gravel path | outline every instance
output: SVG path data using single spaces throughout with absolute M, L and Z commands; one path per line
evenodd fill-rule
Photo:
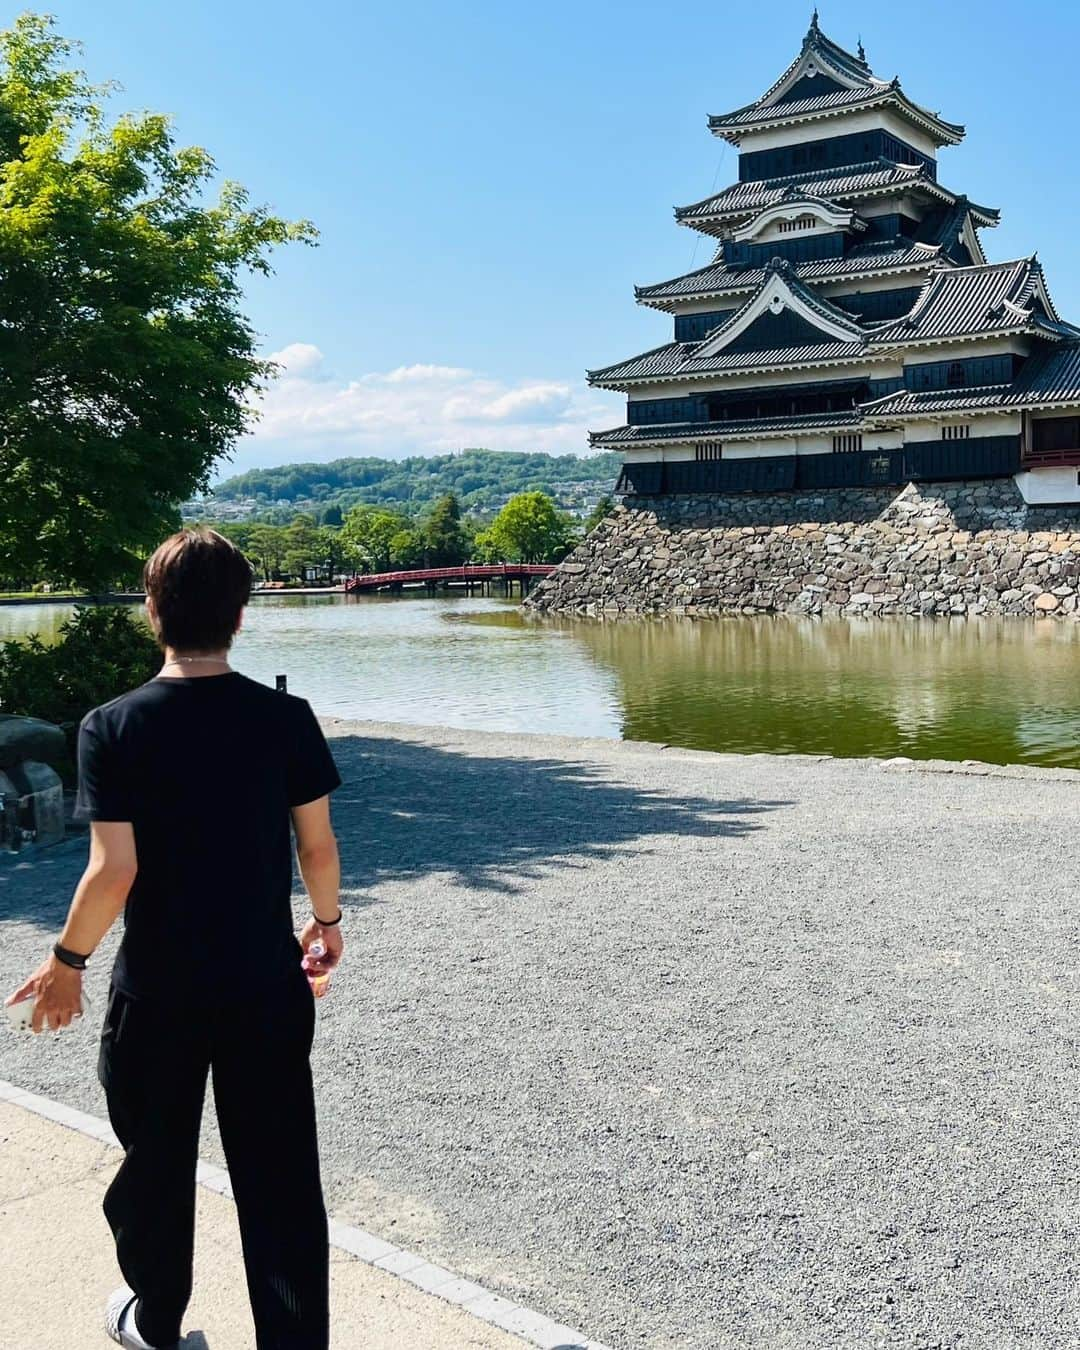
M 345 871 L 349 959 L 322 1011 L 316 1058 L 329 1206 L 337 1213 L 623 1350 L 971 1348 L 1054 1350 L 1080 1346 L 1076 894 L 1080 773 L 1026 770 L 961 773 L 860 761 L 714 755 L 606 742 L 329 723 L 345 784 L 335 803 Z M 85 848 L 79 840 L 25 861 L 0 862 L 0 987 L 22 978 L 64 911 Z M 100 1114 L 89 1033 L 35 1043 L 0 1037 L 0 1076 Z M 90 990 L 102 1003 L 107 960 L 96 960 Z M 220 1156 L 208 1121 L 205 1156 Z

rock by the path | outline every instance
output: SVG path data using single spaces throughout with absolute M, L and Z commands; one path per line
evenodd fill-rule
M 64 763 L 68 757 L 67 745 L 64 733 L 59 727 L 41 719 L 0 713 L 0 770 L 8 770 L 23 761 L 32 760 L 55 766 Z

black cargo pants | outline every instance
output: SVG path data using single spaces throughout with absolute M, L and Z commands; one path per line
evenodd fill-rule
M 215 1106 L 237 1209 L 258 1350 L 327 1350 L 329 1342 L 327 1221 L 321 1189 L 309 1054 L 314 1030 L 314 1006 L 307 980 L 298 966 L 295 977 L 249 998 L 204 1006 L 153 999 L 135 999 L 114 988 L 110 993 L 99 1059 L 99 1077 L 106 1091 L 110 1120 L 126 1154 L 103 1202 L 122 1272 L 139 1299 L 137 1320 L 142 1336 L 156 1346 L 171 1346 L 178 1340 L 192 1285 L 196 1171 L 201 1116 L 208 1073 L 212 1071 Z

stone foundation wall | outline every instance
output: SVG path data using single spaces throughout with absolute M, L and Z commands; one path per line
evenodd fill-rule
M 911 484 L 906 487 L 750 496 L 697 496 L 627 499 L 525 602 L 537 612 L 597 614 L 705 614 L 779 612 L 864 615 L 995 615 L 1080 617 L 1080 507 L 1028 507 L 1011 479 L 947 484 Z

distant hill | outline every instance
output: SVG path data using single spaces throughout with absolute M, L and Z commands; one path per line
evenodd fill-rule
M 231 477 L 214 488 L 212 501 L 203 506 L 203 514 L 215 514 L 215 504 L 228 508 L 222 514 L 244 514 L 270 518 L 299 511 L 321 512 L 333 505 L 345 511 L 359 502 L 391 505 L 412 514 L 419 513 L 445 492 L 455 491 L 467 512 L 480 513 L 497 509 L 511 494 L 540 488 L 554 497 L 564 509 L 585 513 L 598 497 L 613 490 L 622 458 L 615 454 L 553 456 L 543 453 L 521 453 L 471 449 L 455 454 L 394 460 L 374 458 L 346 458 L 324 463 L 305 463 L 253 470 Z

